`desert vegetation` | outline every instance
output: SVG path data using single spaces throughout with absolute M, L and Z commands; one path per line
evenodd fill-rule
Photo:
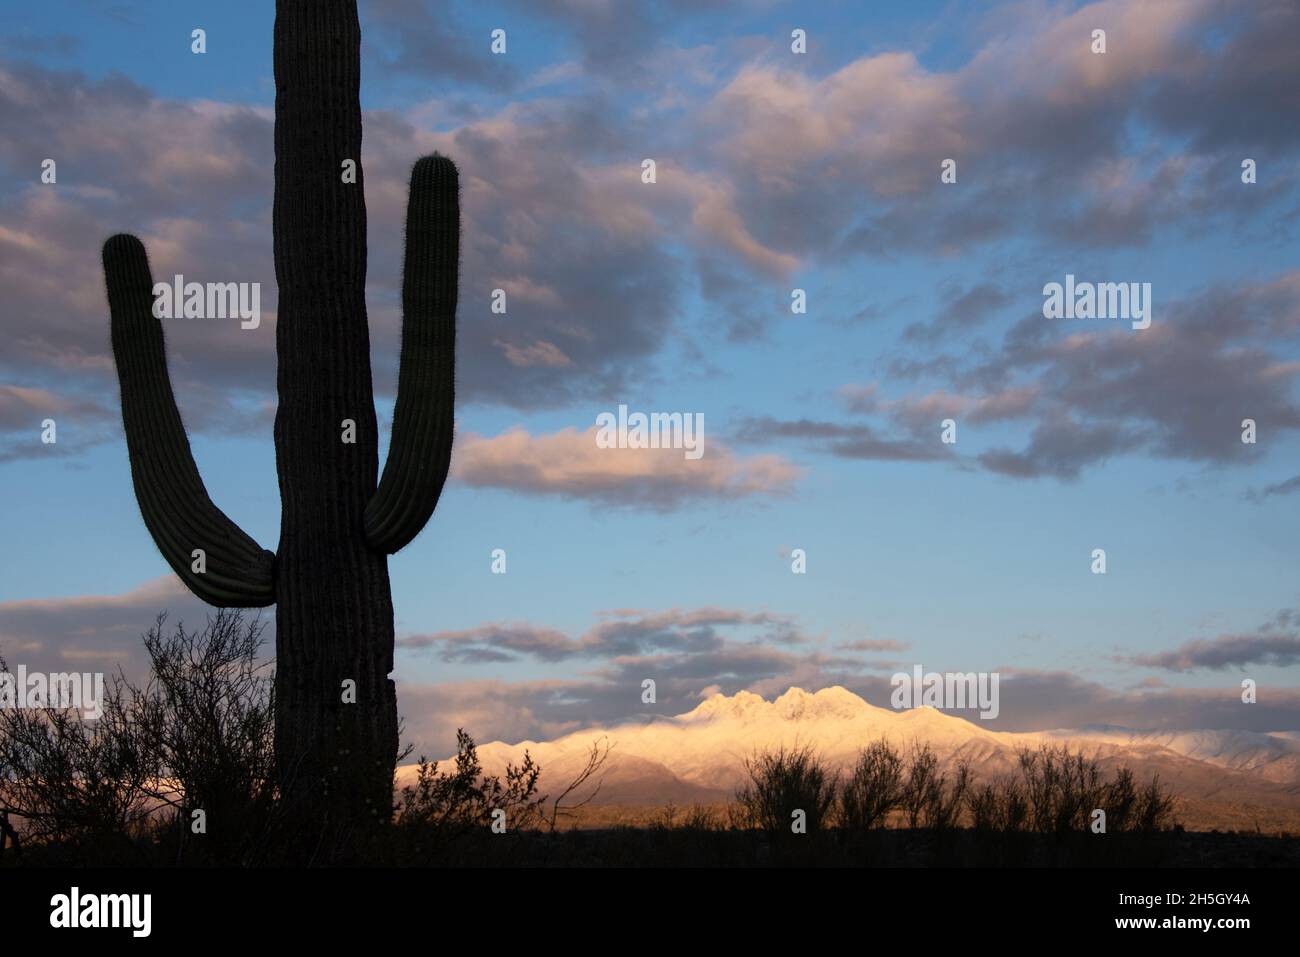
M 745 763 L 749 781 L 737 790 L 732 822 L 767 834 L 773 853 L 792 852 L 797 859 L 828 856 L 864 863 L 903 863 L 898 854 L 927 856 L 937 863 L 977 862 L 1006 864 L 1157 863 L 1170 843 L 1162 838 L 1182 832 L 1175 819 L 1175 801 L 1156 776 L 1140 787 L 1132 770 L 1121 766 L 1108 779 L 1096 759 L 1063 746 L 1021 751 L 1017 775 L 995 776 L 976 784 L 977 771 L 968 759 L 943 764 L 927 744 L 914 742 L 906 754 L 883 739 L 862 748 L 854 765 L 839 777 L 818 759 L 812 746 L 759 754 Z M 789 839 L 795 818 L 813 838 L 800 845 Z
M 445 769 L 421 757 L 414 782 L 395 791 L 387 828 L 342 835 L 316 817 L 317 802 L 299 803 L 295 789 L 282 789 L 275 748 L 276 697 L 272 662 L 262 659 L 265 623 L 238 610 L 220 609 L 197 631 L 179 623 L 170 631 L 162 614 L 143 637 L 150 672 L 143 684 L 135 684 L 120 671 L 107 682 L 100 717 L 93 719 L 70 707 L 0 708 L 0 864 L 257 866 L 283 864 L 452 863 L 483 859 L 481 837 L 519 831 L 551 831 L 595 794 L 609 745 L 594 743 L 585 768 L 553 801 L 536 792 L 540 769 L 530 757 L 501 776 L 483 774 L 473 739 L 461 729 L 456 756 Z M 497 840 L 488 846 L 495 851 L 510 846 Z
M 98 720 L 61 707 L 0 708 L 0 865 L 276 866 L 281 864 L 502 865 L 726 865 L 1031 866 L 1295 862 L 1296 839 L 1240 835 L 1189 835 L 1177 824 L 1175 800 L 1157 777 L 1143 782 L 1126 766 L 1105 773 L 1096 758 L 1063 746 L 1022 751 L 1013 774 L 987 775 L 967 760 L 943 761 L 923 742 L 901 747 L 883 739 L 865 744 L 852 765 L 840 770 L 822 761 L 813 743 L 758 752 L 744 760 L 745 780 L 727 804 L 659 807 L 648 820 L 576 827 L 593 809 L 612 744 L 595 740 L 577 774 L 553 795 L 539 793 L 541 769 L 529 754 L 500 774 L 485 773 L 472 736 L 459 730 L 456 756 L 442 766 L 421 757 L 409 782 L 396 789 L 385 826 L 341 838 L 282 788 L 274 734 L 277 702 L 272 662 L 263 659 L 263 621 L 236 610 L 219 610 L 198 630 L 158 618 L 142 638 L 150 669 L 140 685 L 118 672 L 107 684 Z

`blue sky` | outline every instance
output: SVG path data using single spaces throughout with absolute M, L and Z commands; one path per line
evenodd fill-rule
M 453 4 L 361 3 L 372 354 L 382 423 L 392 410 L 405 175 L 417 155 L 438 148 L 458 161 L 465 186 L 455 473 L 426 532 L 390 562 L 397 615 L 399 703 L 413 737 L 436 752 L 463 722 L 481 739 L 536 737 L 641 711 L 639 676 L 659 677 L 661 713 L 689 710 L 705 692 L 844 684 L 883 705 L 894 669 L 1003 670 L 1003 728 L 1112 724 L 1299 729 L 1297 596 L 1300 285 L 1295 240 L 1300 132 L 1296 68 L 1283 42 L 1300 18 L 1291 3 L 863 4 L 538 2 Z M 9 659 L 137 661 L 137 637 L 161 606 L 191 618 L 203 613 L 171 580 L 134 506 L 108 341 L 97 245 L 115 230 L 139 232 L 158 275 L 262 282 L 271 316 L 271 4 L 49 3 L 1 16 L 0 283 L 8 303 L 0 365 L 0 492 L 9 503 L 0 596 L 0 649 Z M 210 494 L 266 548 L 277 542 L 279 514 L 269 413 L 274 404 L 274 326 L 180 321 L 166 327 L 178 397 Z M 635 409 L 704 413 L 707 453 L 700 463 L 612 466 L 583 433 L 621 402 Z M 1153 284 L 1153 325 L 1042 318 L 1042 286 L 1065 277 Z M 1242 676 L 1267 689 L 1255 707 L 1236 702 Z M 1260 442 L 1243 446 L 1237 422 L 1257 418 Z M 44 417 L 58 421 L 57 447 L 38 443 Z M 39 183 L 43 157 L 57 158 L 58 184 Z M 807 550 L 808 574 L 791 574 L 789 549 Z M 488 310 L 495 287 L 511 295 L 506 317 Z M 508 574 L 490 574 L 491 549 L 507 549 Z M 1107 549 L 1108 574 L 1090 574 L 1091 549 Z M 958 421 L 956 446 L 939 443 L 941 419 Z M 489 53 L 490 30 L 507 30 L 507 55 Z M 790 53 L 791 29 L 807 30 L 808 54 Z M 789 312 L 794 287 L 808 291 L 807 315 Z M 1241 158 L 1257 160 L 1258 183 L 1241 183 Z M 945 157 L 958 160 L 958 183 L 939 182 Z M 189 52 L 194 27 L 207 30 L 207 54 Z M 1089 51 L 1091 29 L 1107 30 L 1107 53 Z M 658 163 L 657 183 L 640 182 L 642 158 Z

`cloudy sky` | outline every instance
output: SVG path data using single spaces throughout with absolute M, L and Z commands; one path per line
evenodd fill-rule
M 390 417 L 398 351 L 401 242 L 407 176 L 415 157 L 438 149 L 458 161 L 464 185 L 457 430 L 452 479 L 427 530 L 390 562 L 397 613 L 399 709 L 419 750 L 446 754 L 461 723 L 479 740 L 538 738 L 643 712 L 681 713 L 710 693 L 844 685 L 885 706 L 894 670 L 1000 671 L 1002 730 L 1106 724 L 1300 730 L 1300 260 L 1296 246 L 1300 191 L 1300 7 L 1290 0 L 1019 3 L 534 0 L 362 0 L 364 155 L 369 224 L 369 304 L 380 423 Z M 200 468 L 215 502 L 265 547 L 276 547 L 279 513 L 271 425 L 275 405 L 271 4 L 255 0 L 199 5 L 123 0 L 49 0 L 0 13 L 0 494 L 4 503 L 0 654 L 36 669 L 139 667 L 139 636 L 160 609 L 195 624 L 205 612 L 173 579 L 138 517 L 121 429 L 98 247 L 115 231 L 141 235 L 157 277 L 262 283 L 263 323 L 247 331 L 235 320 L 167 320 L 171 374 Z M 704 415 L 705 455 L 596 449 L 595 416 L 618 407 Z M 1152 284 L 1152 324 L 1043 318 L 1043 286 L 1065 278 Z M 1239 702 L 1243 677 L 1259 682 L 1258 704 Z M 642 679 L 657 680 L 658 703 L 641 704 Z M 806 550 L 807 574 L 792 574 L 791 550 Z M 206 30 L 207 53 L 191 53 L 192 29 Z M 507 291 L 507 314 L 492 313 L 492 289 Z M 57 161 L 57 183 L 41 183 L 42 160 Z M 807 313 L 791 312 L 792 289 L 806 290 Z M 1095 548 L 1106 549 L 1107 574 L 1091 573 Z M 57 421 L 57 443 L 40 442 L 45 418 Z M 496 548 L 507 551 L 507 574 L 491 574 Z M 1257 421 L 1258 442 L 1242 443 L 1244 418 Z M 791 51 L 793 29 L 806 30 L 807 53 Z M 496 28 L 506 30 L 506 54 L 489 50 Z M 941 183 L 941 162 L 952 158 L 958 181 Z

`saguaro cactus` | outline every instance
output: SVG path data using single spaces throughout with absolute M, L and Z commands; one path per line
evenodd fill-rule
M 432 514 L 448 472 L 452 442 L 454 346 L 459 230 L 457 169 L 439 154 L 419 159 L 412 172 L 406 228 L 400 373 L 389 456 L 380 482 L 364 288 L 367 268 L 366 222 L 361 161 L 360 31 L 355 0 L 277 0 L 274 37 L 275 121 L 274 255 L 279 294 L 276 334 L 279 402 L 274 431 L 282 509 L 281 538 L 275 555 L 262 549 L 211 502 L 194 462 L 167 374 L 162 324 L 153 314 L 152 279 L 143 244 L 132 235 L 115 235 L 103 247 L 114 354 L 134 487 L 144 521 L 165 559 L 195 595 L 216 607 L 277 606 L 276 747 L 283 795 L 344 828 L 390 815 L 398 736 L 393 669 L 394 624 L 386 557 L 413 540 Z M 343 181 L 344 161 L 356 161 L 355 183 Z M 344 420 L 354 422 L 355 441 L 343 442 Z

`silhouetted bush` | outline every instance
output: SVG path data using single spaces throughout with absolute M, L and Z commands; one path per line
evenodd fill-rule
M 1029 812 L 1024 786 L 1016 779 L 1007 778 L 973 787 L 967 794 L 967 807 L 971 825 L 975 830 L 985 832 L 1018 832 L 1026 829 Z
M 1169 831 L 1179 828 L 1176 818 L 1177 803 L 1173 795 L 1164 789 L 1157 773 L 1139 795 L 1136 808 L 1129 829 L 1141 833 L 1151 833 Z
M 1019 756 L 1019 764 L 1026 791 L 1031 829 L 1039 833 L 1058 834 L 1082 830 L 1087 827 L 1092 810 L 1100 806 L 1105 790 L 1097 762 L 1086 758 L 1081 752 L 1073 753 L 1064 745 L 1057 747 L 1044 745 L 1036 750 L 1023 750 Z
M 0 809 L 29 844 L 66 843 L 104 854 L 130 853 L 130 839 L 142 833 L 151 808 L 147 785 L 152 772 L 148 756 L 142 753 L 129 719 L 128 691 L 119 677 L 105 684 L 102 717 L 90 722 L 74 709 L 49 706 L 34 708 L 0 708 Z M 0 671 L 8 671 L 8 664 L 0 657 Z
M 162 614 L 143 638 L 151 669 L 144 687 L 134 686 L 120 671 L 106 682 L 101 717 L 92 720 L 73 708 L 0 709 L 0 809 L 20 819 L 27 841 L 80 854 L 83 859 L 128 862 L 161 854 L 164 861 L 245 864 L 267 851 L 274 810 L 273 699 L 271 680 L 257 660 L 265 624 L 230 610 L 218 610 L 200 632 L 180 625 L 167 635 Z
M 716 831 L 724 826 L 716 811 L 709 807 L 696 802 L 687 808 L 682 808 L 670 801 L 662 809 L 658 818 L 651 826 L 660 831 Z
M 862 750 L 840 788 L 840 824 L 851 831 L 861 831 L 883 825 L 888 814 L 901 804 L 903 792 L 903 763 L 897 752 L 883 738 Z
M 106 680 L 100 718 L 88 718 L 72 707 L 0 708 L 0 814 L 6 826 L 0 849 L 12 848 L 19 832 L 25 859 L 35 863 L 253 865 L 290 863 L 329 864 L 408 860 L 413 852 L 423 862 L 435 861 L 467 833 L 490 834 L 495 811 L 503 811 L 509 830 L 536 828 L 544 821 L 536 786 L 540 769 L 529 755 L 521 768 L 508 767 L 503 778 L 482 774 L 474 742 L 463 730 L 458 733 L 458 755 L 447 773 L 422 759 L 414 785 L 402 790 L 397 806 L 398 826 L 348 842 L 347 856 L 322 840 L 324 824 L 282 803 L 274 751 L 275 697 L 270 662 L 259 662 L 265 624 L 236 610 L 217 610 L 202 630 L 187 630 L 181 623 L 168 633 L 161 615 L 143 638 L 150 668 L 143 687 L 135 685 L 120 672 Z M 598 772 L 600 762 L 565 794 Z
M 175 810 L 180 854 L 193 854 L 216 863 L 248 864 L 269 850 L 269 840 L 277 826 L 277 791 L 274 746 L 274 691 L 269 662 L 258 662 L 266 624 L 259 619 L 245 619 L 238 611 L 218 610 L 200 633 L 180 625 L 169 635 L 164 635 L 162 615 L 143 640 L 152 666 L 145 688 L 132 688 L 129 706 L 139 750 L 151 766 L 151 797 Z M 194 835 L 195 811 L 201 811 L 206 832 Z
M 1136 785 L 1132 771 L 1122 766 L 1106 781 L 1097 758 L 1071 751 L 1067 746 L 1043 746 L 1036 750 L 1023 749 L 1018 758 L 1019 775 L 986 782 L 972 790 L 965 801 L 972 829 L 980 842 L 979 856 L 990 864 L 1025 864 L 1033 857 L 1040 863 L 1063 865 L 1098 864 L 1151 866 L 1162 862 L 1172 843 L 1164 838 L 1175 828 L 1173 797 L 1166 792 L 1156 775 L 1143 789 Z M 1093 831 L 1095 811 L 1105 811 L 1105 831 Z
M 482 837 L 491 834 L 494 823 L 508 831 L 535 829 L 544 821 L 542 807 L 547 797 L 536 794 L 540 768 L 526 751 L 521 766 L 507 765 L 504 779 L 483 774 L 475 743 L 463 729 L 457 731 L 457 755 L 449 772 L 439 772 L 437 764 L 420 757 L 415 784 L 402 789 L 397 808 L 397 826 L 401 840 L 409 842 L 412 855 L 429 862 L 447 853 L 454 844 L 472 836 Z
M 750 780 L 737 791 L 736 798 L 740 813 L 733 823 L 779 835 L 791 833 L 795 811 L 803 811 L 806 831 L 811 832 L 822 829 L 835 802 L 836 786 L 834 775 L 816 756 L 812 748 L 806 746 L 761 752 L 743 762 Z
M 1119 767 L 1115 777 L 1104 789 L 1101 807 L 1106 813 L 1107 832 L 1147 834 L 1171 829 L 1174 825 L 1174 799 L 1161 786 L 1158 775 L 1154 775 L 1145 787 L 1139 789 L 1135 784 L 1133 772 L 1125 767 Z
M 969 765 L 960 761 L 954 766 L 952 777 L 940 772 L 938 759 L 928 744 L 922 745 L 914 743 L 906 774 L 903 779 L 900 803 L 906 814 L 909 827 L 922 826 L 941 830 L 953 828 L 957 823 L 970 780 Z

